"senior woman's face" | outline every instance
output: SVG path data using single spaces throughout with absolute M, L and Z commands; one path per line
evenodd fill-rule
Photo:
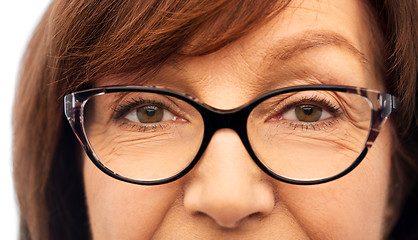
M 84 162 L 84 176 L 89 216 L 94 239 L 346 239 L 380 239 L 385 230 L 385 215 L 388 208 L 387 204 L 390 162 L 390 136 L 387 124 L 362 163 L 349 174 L 337 180 L 323 184 L 308 186 L 293 185 L 280 182 L 269 177 L 254 163 L 237 134 L 233 130 L 221 129 L 215 133 L 199 162 L 187 175 L 171 183 L 155 186 L 143 186 L 126 183 L 109 177 L 96 168 L 86 156 Z M 272 21 L 213 54 L 191 58 L 166 65 L 149 83 L 192 95 L 207 104 L 220 109 L 231 109 L 242 105 L 270 90 L 288 86 L 311 84 L 331 84 L 355 86 L 378 90 L 383 90 L 377 63 L 376 48 L 369 15 L 360 1 L 351 0 L 325 1 L 296 1 Z M 123 84 L 123 79 L 103 80 L 102 85 Z

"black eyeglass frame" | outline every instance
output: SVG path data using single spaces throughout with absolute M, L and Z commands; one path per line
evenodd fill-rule
M 399 104 L 399 100 L 395 97 L 387 93 L 357 87 L 333 85 L 305 85 L 282 88 L 269 92 L 255 99 L 243 106 L 229 110 L 220 110 L 199 102 L 189 97 L 167 89 L 155 87 L 135 86 L 116 86 L 102 87 L 84 90 L 68 94 L 64 98 L 64 108 L 65 114 L 74 132 L 86 153 L 92 162 L 102 171 L 109 176 L 122 181 L 135 184 L 146 185 L 156 185 L 168 183 L 176 180 L 187 174 L 197 163 L 203 154 L 212 137 L 217 130 L 226 128 L 234 130 L 239 136 L 248 153 L 259 168 L 271 177 L 280 181 L 292 184 L 303 185 L 310 185 L 324 183 L 337 179 L 347 174 L 360 164 L 376 139 L 383 124 L 392 111 L 396 110 Z M 363 149 L 357 158 L 348 168 L 336 175 L 322 179 L 314 180 L 297 180 L 281 176 L 277 174 L 266 166 L 258 159 L 251 146 L 247 133 L 247 122 L 250 114 L 255 107 L 268 98 L 279 95 L 299 91 L 308 91 L 310 90 L 318 90 L 351 93 L 361 96 L 367 100 L 371 108 L 371 124 L 368 136 Z M 191 105 L 201 114 L 204 125 L 204 133 L 201 145 L 195 157 L 186 168 L 173 176 L 158 180 L 145 181 L 132 179 L 119 175 L 108 168 L 100 162 L 88 140 L 84 124 L 84 107 L 88 100 L 95 96 L 102 95 L 108 93 L 119 93 L 121 92 L 138 92 L 157 93 L 177 98 Z

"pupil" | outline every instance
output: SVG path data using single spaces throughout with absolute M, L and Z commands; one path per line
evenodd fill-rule
M 153 117 L 151 116 L 155 115 L 155 109 L 153 109 L 147 108 L 149 109 L 145 109 L 145 112 L 148 117 Z
M 304 114 L 307 115 L 311 115 L 313 112 L 313 108 L 309 106 L 304 106 L 303 111 Z

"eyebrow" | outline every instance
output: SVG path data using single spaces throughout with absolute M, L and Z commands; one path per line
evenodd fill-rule
M 267 48 L 267 55 L 264 60 L 266 62 L 274 66 L 275 59 L 288 60 L 301 54 L 309 49 L 327 46 L 340 48 L 349 52 L 358 59 L 361 64 L 365 65 L 369 62 L 364 53 L 357 49 L 352 42 L 340 34 L 333 31 L 306 31 L 301 33 L 280 39 L 271 47 Z M 141 85 L 145 86 L 150 84 L 154 80 L 150 75 L 144 79 L 142 76 L 140 78 L 134 77 L 135 78 L 129 77 L 131 74 L 114 77 L 109 80 L 120 80 L 117 84 L 126 85 Z M 101 85 L 115 85 L 114 81 L 110 83 Z
M 332 31 L 307 31 L 300 34 L 279 40 L 277 44 L 273 48 L 269 49 L 270 55 L 269 53 L 268 58 L 284 60 L 288 60 L 304 52 L 309 49 L 327 46 L 334 46 L 348 51 L 355 57 L 363 64 L 365 64 L 369 62 L 364 53 L 355 47 L 353 43 L 346 38 L 342 36 L 342 35 Z

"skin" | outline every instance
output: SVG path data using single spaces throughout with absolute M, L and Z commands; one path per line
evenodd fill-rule
M 255 165 L 236 133 L 228 129 L 222 129 L 216 132 L 200 161 L 186 176 L 172 183 L 156 186 L 141 186 L 127 183 L 110 178 L 95 167 L 88 158 L 84 156 L 84 175 L 89 217 L 94 239 L 382 239 L 385 231 L 385 214 L 389 207 L 387 203 L 390 168 L 390 142 L 389 124 L 386 124 L 363 162 L 349 174 L 337 180 L 323 184 L 308 186 L 290 185 L 270 178 Z M 164 86 L 180 92 L 186 92 L 207 104 L 220 109 L 229 109 L 237 107 L 270 90 L 300 84 L 335 84 L 355 86 L 384 91 L 378 65 L 374 38 L 371 34 L 369 16 L 361 2 L 353 0 L 334 1 L 296 1 L 276 18 L 242 38 L 213 54 L 183 60 L 164 66 L 158 76 L 148 81 L 150 85 Z M 305 39 L 314 39 L 318 32 L 324 36 L 336 32 L 363 55 L 356 54 L 354 50 L 342 42 L 317 45 L 301 49 L 289 47 L 301 42 L 288 39 L 305 35 Z M 103 79 L 102 85 L 123 84 L 123 79 Z

